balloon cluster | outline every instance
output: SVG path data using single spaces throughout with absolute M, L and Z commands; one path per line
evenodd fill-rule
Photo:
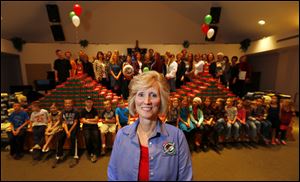
M 212 20 L 212 16 L 208 14 L 208 15 L 205 16 L 204 20 L 205 24 L 204 22 L 201 27 L 202 32 L 206 35 L 208 39 L 212 38 L 215 32 L 213 28 L 209 28 L 209 24 L 210 24 Z
M 80 20 L 79 16 L 81 15 L 82 11 L 82 9 L 80 5 L 79 4 L 75 4 L 73 8 L 73 11 L 70 12 L 69 15 L 71 19 L 74 26 L 77 27 L 80 25 Z

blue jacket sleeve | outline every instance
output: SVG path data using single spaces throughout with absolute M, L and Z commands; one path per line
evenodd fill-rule
M 188 145 L 185 137 L 182 131 L 180 129 L 178 134 L 179 144 L 179 170 L 177 178 L 178 178 L 177 181 L 191 181 L 192 179 L 192 166 L 190 153 Z
M 108 168 L 107 174 L 108 178 L 108 181 L 117 181 L 118 179 L 117 170 L 118 160 L 118 156 L 120 156 L 119 152 L 120 134 L 123 133 L 119 131 L 116 136 L 113 146 L 113 149 L 111 154 L 109 163 Z

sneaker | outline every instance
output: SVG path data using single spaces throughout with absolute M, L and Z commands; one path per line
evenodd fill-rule
M 203 150 L 204 152 L 208 152 L 208 150 L 209 150 L 207 145 L 203 145 Z
M 281 142 L 284 146 L 285 145 L 287 144 L 285 140 L 281 140 Z
M 215 146 L 217 150 L 221 150 L 219 151 L 223 150 L 223 148 L 220 144 L 216 144 Z
M 46 153 L 47 152 L 50 150 L 48 146 L 46 149 L 42 149 L 42 152 Z
M 105 149 L 106 148 L 102 148 L 101 153 L 100 155 L 103 156 L 106 154 Z
M 276 138 L 275 141 L 275 142 L 278 146 L 280 143 L 279 139 Z
M 34 150 L 35 149 L 41 149 L 41 147 L 37 144 L 35 145 L 34 146 L 32 149 Z
M 95 163 L 97 160 L 97 156 L 93 154 L 92 154 L 90 159 L 92 163 Z
M 270 140 L 266 139 L 264 139 L 264 143 L 265 145 L 269 145 L 270 144 Z
M 271 144 L 273 145 L 277 145 L 276 144 L 275 140 L 272 140 Z
M 73 160 L 72 158 L 69 164 L 70 169 L 71 168 L 75 167 L 78 163 L 78 159 L 73 158 Z
M 41 147 L 37 144 L 33 146 L 29 151 L 29 152 L 33 152 L 34 149 L 41 149 Z

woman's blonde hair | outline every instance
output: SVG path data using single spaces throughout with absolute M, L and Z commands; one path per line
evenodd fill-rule
M 113 53 L 110 58 L 110 61 L 108 61 L 112 64 L 117 64 L 118 60 L 118 55 L 114 53 Z M 116 56 L 116 60 L 114 62 L 113 57 Z
M 161 102 L 160 103 L 160 108 L 159 113 L 162 114 L 166 114 L 168 110 L 168 102 L 170 91 L 169 86 L 165 78 L 159 73 L 155 71 L 148 71 L 134 77 L 131 81 L 129 85 L 129 89 L 128 108 L 131 115 L 135 115 L 136 113 L 135 102 L 135 98 L 138 91 L 144 90 L 152 87 L 156 85 L 158 86 L 158 88 L 160 95 Z

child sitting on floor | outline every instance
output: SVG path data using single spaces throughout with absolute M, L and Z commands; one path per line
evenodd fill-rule
M 56 103 L 54 103 L 50 106 L 50 110 L 48 126 L 45 133 L 46 142 L 42 149 L 42 152 L 47 152 L 49 151 L 49 147 L 48 147 L 54 136 L 55 135 L 59 132 L 63 130 L 62 126 L 61 117 L 62 117 L 61 113 L 58 109 Z

